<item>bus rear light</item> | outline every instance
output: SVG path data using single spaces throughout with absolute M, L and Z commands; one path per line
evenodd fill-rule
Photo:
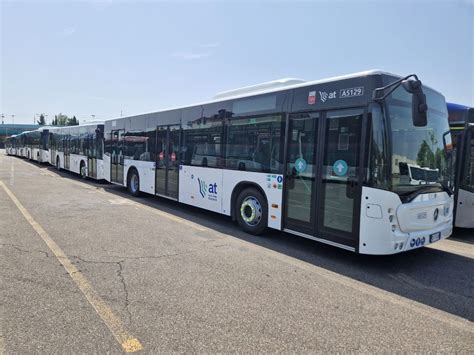
M 394 219 L 394 215 L 389 215 L 389 219 L 390 223 L 392 223 Z
M 395 233 L 395 231 L 397 227 L 394 223 L 391 227 L 393 233 L 394 231 Z
M 277 204 L 272 204 L 271 207 L 274 208 L 278 209 L 279 205 Z
M 273 219 L 274 219 L 278 218 L 274 215 L 271 215 L 272 220 Z

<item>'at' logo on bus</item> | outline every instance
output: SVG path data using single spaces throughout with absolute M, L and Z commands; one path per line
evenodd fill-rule
M 214 199 L 215 196 L 216 198 L 217 192 L 217 183 L 212 183 L 208 185 L 207 184 L 205 181 L 198 178 L 199 191 L 203 199 L 209 192 L 209 195 L 210 199 Z
M 316 91 L 310 91 L 308 95 L 308 104 L 311 105 L 315 104 L 316 102 Z

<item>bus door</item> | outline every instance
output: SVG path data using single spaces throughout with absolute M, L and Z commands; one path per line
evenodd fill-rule
M 64 158 L 64 167 L 66 170 L 70 170 L 70 136 L 66 135 L 64 138 L 63 142 Z
M 320 115 L 314 112 L 312 113 L 301 113 L 291 114 L 289 118 L 289 128 L 287 140 L 287 157 L 285 187 L 285 209 L 284 213 L 285 225 L 285 229 L 313 236 L 315 227 L 315 210 L 314 205 L 315 201 L 316 151 L 315 146 L 318 142 L 317 135 L 317 127 Z
M 364 117 L 364 109 L 350 109 L 327 111 L 324 115 L 321 128 L 322 146 L 322 163 L 318 178 L 318 194 L 316 211 L 317 215 L 317 229 L 316 233 L 318 237 L 340 244 L 354 248 L 358 248 L 359 233 L 360 205 L 362 182 L 361 160 L 363 155 L 361 151 L 362 122 Z
M 96 178 L 97 176 L 97 164 L 96 147 L 97 135 L 98 134 L 95 133 L 91 134 L 87 134 L 85 138 L 85 142 L 87 154 L 88 166 L 87 164 L 88 170 L 88 176 L 92 178 Z
M 124 130 L 112 130 L 111 134 L 112 136 L 112 142 L 111 165 L 111 182 L 119 183 L 123 185 L 124 165 L 124 144 L 123 140 Z
M 53 133 L 49 133 L 49 137 L 50 157 L 50 164 L 54 166 L 56 166 L 56 153 L 57 155 L 56 146 L 57 142 L 56 140 L 57 138 Z
M 180 146 L 181 130 L 180 125 L 169 125 L 167 126 L 158 126 L 156 133 L 156 170 L 155 193 L 158 195 L 166 196 L 176 200 L 178 199 L 179 158 Z

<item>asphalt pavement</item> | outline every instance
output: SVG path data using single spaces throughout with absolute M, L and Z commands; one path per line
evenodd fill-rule
M 316 352 L 472 352 L 474 345 L 474 230 L 457 230 L 451 238 L 428 247 L 392 256 L 363 256 L 284 233 L 270 230 L 264 236 L 256 237 L 245 234 L 227 217 L 151 196 L 133 198 L 121 187 L 102 182 L 81 179 L 76 175 L 0 153 L 0 226 L 1 314 L 0 353 L 110 353 L 133 352 L 141 353 Z

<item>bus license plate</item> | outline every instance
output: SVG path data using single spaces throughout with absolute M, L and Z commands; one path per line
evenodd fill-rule
M 430 243 L 431 243 L 435 242 L 439 240 L 441 236 L 441 232 L 436 232 L 438 233 L 431 234 L 430 237 Z

